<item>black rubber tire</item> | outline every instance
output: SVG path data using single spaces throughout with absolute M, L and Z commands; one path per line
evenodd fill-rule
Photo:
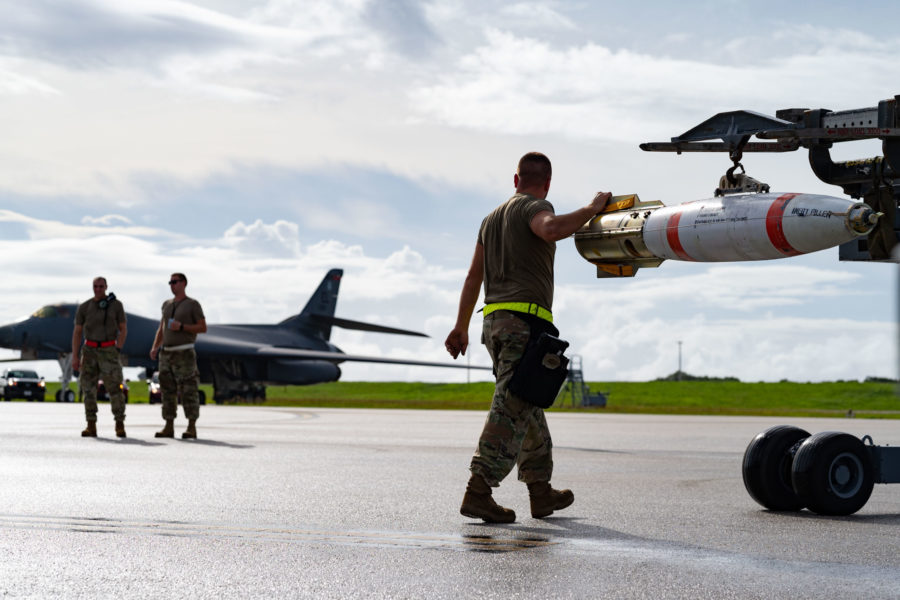
M 55 394 L 55 401 L 57 402 L 61 402 L 62 400 L 62 395 L 63 391 L 62 389 L 58 389 Z
M 75 392 L 68 389 L 64 391 L 64 401 L 67 402 L 74 402 L 75 400 Z
M 800 511 L 805 505 L 793 490 L 791 479 L 793 454 L 801 441 L 809 437 L 809 433 L 799 428 L 785 425 L 778 425 L 770 428 L 757 435 L 750 443 L 745 451 L 742 466 L 743 479 L 745 487 L 752 498 L 762 506 L 773 511 Z
M 839 516 L 853 514 L 863 507 L 871 495 L 874 485 L 874 470 L 870 453 L 861 440 L 850 434 L 839 432 L 821 432 L 805 440 L 796 453 L 791 472 L 792 485 L 798 496 L 811 511 L 824 515 Z

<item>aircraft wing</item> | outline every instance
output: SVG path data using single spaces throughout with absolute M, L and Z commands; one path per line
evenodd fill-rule
M 449 368 L 467 368 L 479 370 L 492 370 L 492 367 L 476 366 L 446 362 L 437 362 L 346 354 L 342 352 L 337 352 L 289 347 L 281 347 L 234 339 L 222 336 L 211 336 L 203 335 L 198 338 L 195 346 L 198 353 L 239 358 L 294 359 L 364 362 L 426 366 Z

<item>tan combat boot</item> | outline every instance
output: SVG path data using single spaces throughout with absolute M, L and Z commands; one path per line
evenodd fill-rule
M 116 420 L 115 423 L 115 433 L 117 437 L 124 438 L 126 437 L 126 433 L 124 425 L 124 421 Z
M 174 438 L 174 419 L 166 419 L 166 423 L 163 429 L 155 433 L 155 438 Z
M 516 518 L 515 512 L 499 505 L 493 500 L 491 488 L 480 475 L 472 474 L 468 483 L 460 510 L 462 515 L 472 518 L 477 518 L 490 523 L 513 523 Z
M 196 439 L 197 437 L 196 429 L 195 425 L 196 421 L 195 419 L 189 419 L 188 425 L 186 431 L 182 435 L 182 439 Z
M 567 489 L 561 490 L 557 490 L 552 488 L 549 482 L 528 483 L 528 487 L 530 498 L 530 504 L 532 517 L 537 518 L 542 518 L 550 515 L 556 510 L 560 510 L 569 506 L 574 502 L 574 495 L 572 491 Z
M 85 429 L 81 433 L 81 437 L 97 437 L 96 425 L 96 421 L 87 421 L 87 425 Z

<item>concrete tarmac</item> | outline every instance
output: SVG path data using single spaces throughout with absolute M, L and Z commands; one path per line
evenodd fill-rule
M 457 513 L 468 476 L 467 467 L 485 416 L 482 412 L 269 408 L 202 406 L 197 441 L 157 440 L 152 434 L 162 426 L 159 406 L 128 405 L 127 440 L 115 439 L 109 406 L 101 403 L 98 439 L 82 439 L 82 404 L 4 402 L 0 404 L 0 596 L 14 598 L 717 598 L 900 598 L 900 485 L 877 485 L 868 504 L 856 515 L 840 518 L 766 512 L 747 495 L 741 479 L 741 458 L 753 435 L 775 424 L 788 422 L 813 432 L 835 430 L 872 435 L 876 444 L 900 444 L 899 421 L 648 416 L 608 414 L 547 414 L 555 445 L 555 486 L 574 489 L 575 505 L 541 521 L 530 517 L 526 488 L 511 474 L 494 493 L 498 502 L 517 511 L 517 523 L 487 526 Z M 175 428 L 179 436 L 186 423 L 180 416 Z

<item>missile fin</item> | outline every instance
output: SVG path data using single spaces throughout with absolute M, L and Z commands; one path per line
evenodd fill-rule
M 628 195 L 614 196 L 611 198 L 602 212 L 604 213 L 613 212 L 630 208 L 634 206 L 636 200 L 638 199 L 636 194 L 630 194 Z

